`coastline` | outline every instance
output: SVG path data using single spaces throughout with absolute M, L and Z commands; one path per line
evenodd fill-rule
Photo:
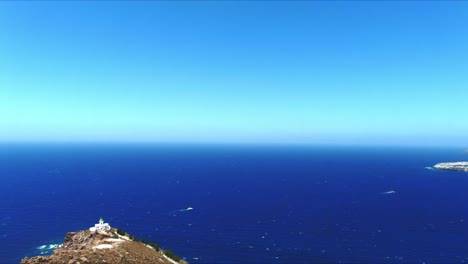
M 446 162 L 438 163 L 432 167 L 435 169 L 441 170 L 458 171 L 468 172 L 468 161 L 463 161 L 459 162 Z

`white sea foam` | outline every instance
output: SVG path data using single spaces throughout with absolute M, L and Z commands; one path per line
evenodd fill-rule
M 57 244 L 54 243 L 50 244 L 46 244 L 36 247 L 36 249 L 38 249 L 40 254 L 43 255 L 47 255 L 52 254 L 53 251 L 58 248 L 62 247 L 62 244 Z
M 50 244 L 48 247 L 48 249 L 54 249 L 58 248 L 62 246 L 62 244 Z

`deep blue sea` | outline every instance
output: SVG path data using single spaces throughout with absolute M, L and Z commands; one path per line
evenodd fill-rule
M 455 148 L 358 147 L 344 146 L 272 146 L 123 144 L 1 144 L 0 149 L 0 263 L 18 263 L 22 257 L 45 253 L 50 244 L 61 243 L 66 232 L 87 229 L 102 216 L 112 226 L 121 228 L 134 235 L 159 243 L 161 247 L 171 249 L 191 263 L 325 263 L 329 262 L 406 263 L 458 263 L 468 261 L 468 173 L 437 171 L 425 168 L 438 162 L 468 160 L 468 155 Z

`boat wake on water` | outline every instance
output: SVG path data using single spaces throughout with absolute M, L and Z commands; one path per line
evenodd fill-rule
M 392 189 L 390 190 L 385 192 L 381 192 L 380 194 L 385 195 L 389 195 L 396 194 L 396 191 Z
M 187 207 L 187 208 L 176 210 L 170 212 L 167 214 L 174 215 L 179 212 L 185 212 L 194 210 L 195 209 L 191 207 Z

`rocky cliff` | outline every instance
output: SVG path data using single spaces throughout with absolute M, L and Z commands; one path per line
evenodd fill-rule
M 138 241 L 133 237 L 120 230 L 112 228 L 108 230 L 71 232 L 66 234 L 62 247 L 56 249 L 51 256 L 41 256 L 30 258 L 24 258 L 20 264 L 86 264 L 97 263 L 120 264 L 136 264 L 149 263 L 168 264 L 187 263 L 181 260 L 170 251 L 161 250 L 156 244 Z

